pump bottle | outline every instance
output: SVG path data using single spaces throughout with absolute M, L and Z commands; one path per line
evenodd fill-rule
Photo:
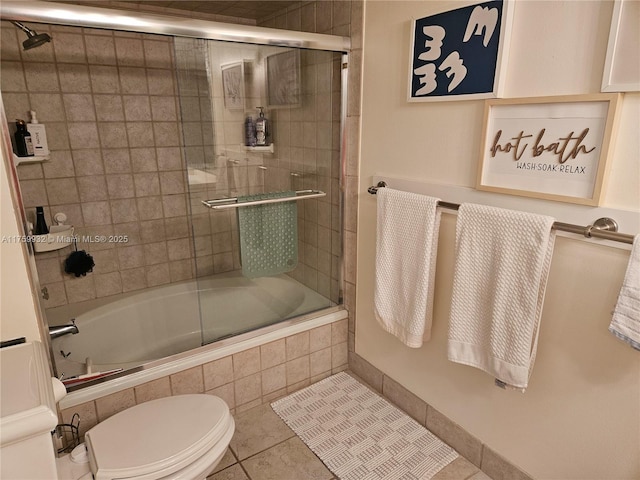
M 46 133 L 45 125 L 38 122 L 35 111 L 30 111 L 31 118 L 31 122 L 26 125 L 28 131 L 31 135 L 34 152 L 35 155 L 49 155 L 49 151 Z
M 256 138 L 256 146 L 266 146 L 270 144 L 268 138 L 270 134 L 269 129 L 269 121 L 265 118 L 263 110 L 264 107 L 255 107 L 260 110 L 259 117 L 255 122 Z
M 24 120 L 16 119 L 15 125 L 17 129 L 14 135 L 16 147 L 16 153 L 19 157 L 23 157 L 34 156 L 34 150 L 31 135 L 28 131 Z

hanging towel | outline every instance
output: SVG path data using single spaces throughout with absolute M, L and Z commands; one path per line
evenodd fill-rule
M 296 201 L 283 202 L 242 207 L 237 208 L 238 216 L 242 271 L 243 275 L 250 278 L 274 275 L 291 271 L 297 266 L 298 258 L 297 215 L 297 208 Z M 250 201 L 291 196 L 295 198 L 295 191 L 286 191 L 238 197 L 237 202 L 242 203 Z
M 555 220 L 551 217 L 472 204 L 462 204 L 459 210 L 456 233 L 456 254 L 448 342 L 448 357 L 451 361 L 473 366 L 483 370 L 495 377 L 497 385 L 525 389 L 534 363 L 543 300 L 554 245 L 555 233 L 551 228 Z
M 628 343 L 637 350 L 640 350 L 640 234 L 635 236 L 626 272 L 610 326 L 609 331 L 622 340 Z
M 377 192 L 377 230 L 375 292 L 374 297 L 375 315 L 382 328 L 410 347 L 417 348 L 430 339 L 432 318 L 432 306 L 440 213 L 437 209 L 438 199 L 422 195 L 385 188 L 380 188 Z

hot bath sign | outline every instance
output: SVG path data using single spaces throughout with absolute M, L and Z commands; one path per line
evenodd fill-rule
M 409 97 L 409 101 L 454 100 L 474 98 L 493 98 L 499 95 L 501 80 L 500 74 L 502 58 L 506 58 L 505 39 L 510 20 L 507 1 L 500 0 L 481 3 L 418 19 L 413 22 L 411 51 Z
M 522 194 L 578 203 L 597 204 L 601 191 L 605 170 L 606 154 L 611 137 L 615 97 L 595 96 L 530 98 L 526 99 L 497 99 L 485 101 L 485 119 L 479 185 L 480 189 L 518 191 Z

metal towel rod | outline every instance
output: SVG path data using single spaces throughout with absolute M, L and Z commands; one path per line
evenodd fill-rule
M 281 197 L 243 202 L 237 203 L 238 197 L 209 200 L 202 201 L 202 204 L 209 208 L 217 210 L 243 207 L 290 201 L 296 201 L 306 199 L 323 197 L 327 195 L 325 192 L 318 190 L 300 190 L 295 192 L 295 196 Z
M 616 221 L 610 218 L 604 217 L 596 220 L 592 225 L 584 226 L 559 222 L 554 222 L 553 229 L 570 233 L 583 235 L 587 238 L 594 237 L 633 245 L 634 235 L 621 233 L 618 232 L 618 225 Z M 438 206 L 444 208 L 455 210 L 459 210 L 460 204 L 439 201 Z M 387 186 L 386 182 L 381 181 L 375 186 L 368 187 L 368 193 L 375 195 L 379 188 L 383 188 Z

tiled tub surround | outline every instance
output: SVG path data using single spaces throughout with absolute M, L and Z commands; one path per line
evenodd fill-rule
M 363 30 L 364 18 L 364 2 L 360 0 L 339 0 L 329 1 L 321 1 L 300 2 L 276 14 L 258 21 L 259 26 L 317 33 L 349 36 L 351 40 L 351 49 L 349 53 L 349 65 L 347 79 L 346 123 L 344 127 L 344 147 L 342 164 L 344 171 L 340 193 L 344 198 L 342 225 L 341 229 L 343 256 L 342 274 L 343 301 L 350 314 L 349 335 L 349 350 L 354 351 L 355 335 L 355 309 L 357 206 L 360 146 L 360 132 Z
M 51 160 L 42 164 L 21 165 L 18 170 L 25 207 L 31 217 L 35 206 L 43 205 L 49 225 L 55 212 L 65 212 L 79 235 L 126 236 L 127 242 L 78 244 L 92 255 L 97 265 L 92 274 L 78 279 L 63 274 L 63 264 L 72 247 L 35 256 L 41 283 L 49 291 L 46 308 L 89 300 L 240 268 L 236 212 L 213 212 L 200 205 L 201 199 L 267 190 L 320 188 L 329 194 L 324 199 L 299 202 L 299 265 L 291 276 L 338 303 L 340 295 L 342 240 L 340 166 L 340 61 L 329 52 L 302 51 L 303 107 L 268 111 L 274 131 L 275 155 L 238 153 L 244 113 L 225 110 L 219 65 L 228 60 L 218 50 L 224 47 L 199 40 L 82 28 L 36 25 L 59 39 L 29 53 L 19 50 L 16 28 L 2 21 L 2 92 L 8 119 L 27 117 L 28 109 L 36 110 L 50 137 Z M 187 185 L 186 166 L 214 172 L 219 180 L 216 184 Z M 215 63 L 209 76 L 206 63 Z M 174 59 L 174 41 L 179 57 Z
M 298 202 L 298 266 L 289 275 L 338 304 L 340 297 L 340 256 L 342 252 L 341 221 L 340 151 L 341 101 L 340 53 L 304 50 L 300 51 L 301 100 L 299 105 L 266 109 L 265 113 L 270 123 L 274 153 L 247 152 L 243 144 L 243 126 L 247 113 L 257 118 L 256 105 L 266 105 L 263 90 L 264 68 L 267 56 L 288 50 L 280 47 L 209 42 L 205 44 L 198 40 L 176 38 L 178 78 L 184 123 L 185 157 L 189 168 L 205 169 L 216 176 L 216 183 L 190 184 L 190 204 L 193 217 L 198 276 L 221 262 L 232 263 L 234 269 L 240 268 L 237 219 L 234 211 L 227 219 L 202 205 L 201 200 L 287 190 L 319 189 L 327 193 L 326 197 Z M 206 117 L 196 124 L 186 120 L 197 116 L 198 102 L 193 92 L 197 88 L 184 89 L 182 78 L 197 78 L 205 68 L 208 72 L 213 106 L 213 144 L 198 148 L 192 144 L 203 140 L 198 131 L 212 128 Z M 240 60 L 244 61 L 246 93 L 244 108 L 235 110 L 225 107 L 221 68 Z M 220 251 L 220 245 L 227 245 L 227 250 Z M 196 75 L 182 75 L 193 71 Z
M 203 183 L 195 179 L 189 180 L 189 193 L 188 197 L 193 233 L 196 276 L 204 276 L 240 268 L 237 224 L 234 211 L 212 211 L 201 204 L 202 200 L 227 196 L 231 193 L 227 186 L 227 178 L 232 166 L 221 160 L 224 156 L 224 138 L 214 128 L 215 121 L 220 113 L 219 108 L 214 112 L 216 90 L 208 64 L 209 40 L 176 37 L 173 40 L 176 51 L 177 85 L 180 99 L 185 164 L 189 170 L 215 175 L 216 183 Z M 241 121 L 234 125 L 239 132 L 242 125 Z
M 35 207 L 43 205 L 49 226 L 55 213 L 64 212 L 78 235 L 127 236 L 124 242 L 79 243 L 78 248 L 88 251 L 95 259 L 94 273 L 78 278 L 63 274 L 63 262 L 73 247 L 36 255 L 40 284 L 48 290 L 49 298 L 43 302 L 46 308 L 98 298 L 192 278 L 195 272 L 194 253 L 188 214 L 185 170 L 181 154 L 180 116 L 171 37 L 72 27 L 33 25 L 38 31 L 49 32 L 56 40 L 36 49 L 24 51 L 19 47 L 16 27 L 2 21 L 2 95 L 8 120 L 27 117 L 29 110 L 35 110 L 47 130 L 51 155 L 50 161 L 40 164 L 22 164 L 18 168 L 22 196 L 28 215 L 32 215 Z
M 343 319 L 300 331 L 294 334 L 252 347 L 226 356 L 139 384 L 127 387 L 116 392 L 65 408 L 61 412 L 61 421 L 68 423 L 75 412 L 81 416 L 81 435 L 99 422 L 122 410 L 139 403 L 166 396 L 193 393 L 206 393 L 218 396 L 226 401 L 233 413 L 238 413 L 261 404 L 269 402 L 347 368 L 347 351 L 348 319 Z M 307 324 L 314 324 L 312 319 Z M 118 383 L 117 378 L 111 382 Z
M 386 375 L 354 352 L 349 352 L 349 368 L 361 381 L 396 405 L 458 452 L 474 465 L 479 468 L 494 480 L 533 480 L 530 476 L 495 452 L 488 446 L 411 392 L 390 377 Z
M 284 189 L 283 178 L 294 188 L 323 188 L 329 195 L 320 201 L 308 201 L 299 203 L 300 266 L 291 276 L 338 303 L 341 293 L 339 288 L 341 243 L 340 224 L 339 91 L 339 63 L 331 60 L 330 52 L 304 52 L 305 108 L 291 114 L 280 111 L 275 130 L 279 146 L 277 155 L 245 154 L 247 165 L 228 162 L 230 147 L 239 147 L 243 112 L 234 115 L 224 109 L 219 68 L 207 75 L 207 54 L 220 63 L 225 61 L 215 46 L 201 40 L 67 27 L 37 25 L 43 31 L 50 31 L 61 40 L 45 46 L 50 50 L 32 57 L 19 50 L 15 27 L 3 21 L 3 97 L 9 117 L 23 117 L 33 107 L 48 130 L 52 154 L 49 163 L 21 165 L 18 169 L 24 204 L 30 215 L 38 205 L 44 205 L 49 225 L 55 212 L 65 212 L 79 235 L 114 235 L 127 241 L 100 243 L 79 242 L 78 248 L 90 252 L 97 266 L 85 277 L 77 278 L 64 274 L 64 261 L 73 248 L 35 255 L 41 285 L 47 289 L 46 309 L 75 304 L 202 276 L 240 269 L 238 231 L 235 211 L 213 211 L 200 205 L 202 199 L 264 190 L 265 175 L 258 165 L 268 164 L 267 188 Z M 186 165 L 212 170 L 220 181 L 215 184 L 187 185 Z M 305 114 L 305 135 L 315 131 L 316 104 L 326 107 L 318 115 L 323 127 L 303 150 L 301 132 L 291 132 L 291 125 L 302 125 L 297 116 Z M 288 174 L 295 169 L 307 176 L 298 182 Z M 81 143 L 74 135 L 78 133 L 89 136 Z M 34 81 L 45 72 L 49 81 Z M 174 41 L 179 59 L 173 58 Z

